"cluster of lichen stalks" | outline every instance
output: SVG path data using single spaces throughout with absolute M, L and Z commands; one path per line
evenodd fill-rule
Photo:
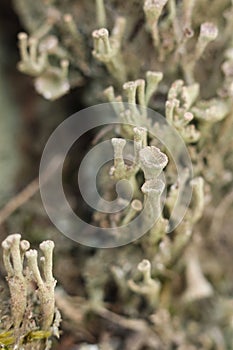
M 118 102 L 116 113 L 124 124 L 134 124 L 136 128 L 122 127 L 120 131 L 121 138 L 113 138 L 114 162 L 110 175 L 116 179 L 128 178 L 140 195 L 133 200 L 128 211 L 119 217 L 95 214 L 94 218 L 101 226 L 126 224 L 142 210 L 143 194 L 151 204 L 152 215 L 156 215 L 164 185 L 158 179 L 159 174 L 166 165 L 166 174 L 170 181 L 164 211 L 157 223 L 148 234 L 134 244 L 119 249 L 114 256 L 111 251 L 98 251 L 86 261 L 82 274 L 88 299 L 87 304 L 91 302 L 93 312 L 101 319 L 107 319 L 110 324 L 118 325 L 125 349 L 140 349 L 145 346 L 152 349 L 221 349 L 232 348 L 232 312 L 227 312 L 230 299 L 224 296 L 217 298 L 212 284 L 217 283 L 213 269 L 208 271 L 209 282 L 204 275 L 200 261 L 204 236 L 203 228 L 197 224 L 202 217 L 205 205 L 209 205 L 216 192 L 219 196 L 232 182 L 229 165 L 230 154 L 227 145 L 232 136 L 233 54 L 232 24 L 231 17 L 233 11 L 232 4 L 227 1 L 214 1 L 210 11 L 214 23 L 202 19 L 208 16 L 208 1 L 183 0 L 176 5 L 174 0 L 154 0 L 134 1 L 132 6 L 120 1 L 112 14 L 110 1 L 96 0 L 95 11 L 88 2 L 81 2 L 78 6 L 74 0 L 63 6 L 49 0 L 40 8 L 42 2 L 36 3 L 24 0 L 14 0 L 17 10 L 31 34 L 19 33 L 20 60 L 19 70 L 35 77 L 35 89 L 48 99 L 56 99 L 64 94 L 81 79 L 88 84 L 88 95 L 95 100 L 103 86 L 113 85 L 103 91 L 109 102 Z M 157 99 L 170 125 L 175 128 L 185 142 L 193 162 L 194 178 L 191 182 L 193 193 L 191 205 L 182 223 L 170 235 L 166 235 L 167 221 L 182 186 L 189 181 L 189 174 L 185 173 L 177 183 L 174 168 L 168 164 L 166 155 L 159 150 L 156 141 L 147 135 L 154 127 L 144 112 L 150 101 L 152 106 L 156 106 L 152 99 L 157 95 L 166 99 L 165 106 Z M 130 166 L 124 162 L 123 152 L 126 138 L 135 140 L 134 161 Z M 118 92 L 121 85 L 131 108 L 126 110 L 122 103 L 124 97 L 115 95 L 115 88 Z M 114 313 L 108 314 L 105 308 L 105 300 L 112 300 L 112 309 L 126 316 L 121 318 Z M 209 64 L 205 62 L 204 55 L 210 43 L 213 57 L 209 56 Z M 115 300 L 107 292 L 109 285 L 113 285 L 116 292 Z M 215 305 L 215 310 L 210 311 L 207 304 L 198 303 L 207 299 Z M 198 319 L 200 305 L 207 313 L 209 320 L 202 316 Z M 145 181 L 142 187 L 137 181 L 139 171 Z M 113 342 L 105 340 L 109 349 L 114 348 Z M 103 70 L 91 57 L 107 68 Z M 220 17 L 221 10 L 225 10 L 225 18 Z M 110 35 L 106 26 L 113 27 Z M 41 23 L 33 13 L 38 13 Z M 146 74 L 146 79 L 139 79 Z
M 231 26 L 230 17 L 232 10 L 230 6 L 225 12 L 225 28 L 217 12 L 227 8 L 227 0 L 216 8 L 214 23 L 207 21 L 199 24 L 198 17 L 201 5 L 198 0 L 186 0 L 176 6 L 174 0 L 147 0 L 142 5 L 140 1 L 134 1 L 133 6 L 125 5 L 125 16 L 118 16 L 117 12 L 122 12 L 123 5 L 120 0 L 118 6 L 111 12 L 111 4 L 102 0 L 96 0 L 96 9 L 88 2 L 82 2 L 78 5 L 71 1 L 64 6 L 48 1 L 41 1 L 36 4 L 29 0 L 14 0 L 15 7 L 30 34 L 22 33 L 18 35 L 21 60 L 18 65 L 18 69 L 22 72 L 35 77 L 35 89 L 46 98 L 52 100 L 56 99 L 67 93 L 71 87 L 83 85 L 93 79 L 103 86 L 101 76 L 105 75 L 105 85 L 112 79 L 118 87 L 128 79 L 135 79 L 147 70 L 155 70 L 162 69 L 168 82 L 176 79 L 178 70 L 188 84 L 195 83 L 195 73 L 197 66 L 204 78 L 205 70 L 198 63 L 209 43 L 217 38 L 219 31 L 217 25 L 219 23 L 220 34 L 224 36 L 222 42 L 219 46 L 219 50 L 224 50 L 231 38 Z M 224 87 L 225 96 L 232 93 L 232 87 L 226 83 Z M 106 67 L 111 76 L 101 69 L 96 60 Z M 232 54 L 230 50 L 226 54 L 226 60 L 232 60 Z M 223 71 L 228 77 L 229 69 L 223 65 Z M 112 27 L 112 23 L 114 23 L 111 35 L 105 25 Z M 139 25 L 137 21 L 141 21 L 144 16 L 144 25 Z M 90 95 L 92 87 L 88 86 L 88 94 Z
M 38 255 L 37 251 L 33 249 L 29 250 L 30 246 L 29 242 L 25 240 L 21 240 L 21 234 L 12 234 L 5 239 L 2 243 L 4 265 L 7 272 L 7 280 L 10 291 L 10 299 L 11 313 L 4 315 L 1 309 L 0 342 L 1 348 L 6 349 L 49 349 L 51 345 L 49 338 L 53 335 L 59 337 L 58 327 L 60 320 L 60 314 L 55 308 L 54 290 L 56 282 L 52 273 L 52 259 L 54 244 L 52 241 L 45 241 L 40 244 L 40 248 L 44 255 L 40 259 L 42 264 L 43 278 L 41 276 L 38 266 Z M 26 258 L 26 267 L 25 264 L 25 256 Z

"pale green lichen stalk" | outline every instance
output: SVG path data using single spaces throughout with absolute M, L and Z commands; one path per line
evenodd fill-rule
M 109 31 L 105 28 L 103 28 L 93 31 L 92 35 L 93 39 L 94 46 L 93 55 L 96 59 L 105 64 L 110 74 L 118 81 L 122 82 L 126 79 L 125 64 L 124 64 L 121 52 L 121 45 L 126 24 L 126 20 L 122 17 L 118 17 L 112 32 L 111 36 L 109 38 Z
M 140 271 L 143 277 L 142 283 L 138 284 L 133 281 L 134 280 L 129 280 L 128 283 L 129 288 L 134 292 L 142 295 L 146 297 L 152 307 L 155 307 L 158 302 L 159 294 L 161 286 L 159 281 L 152 278 L 151 275 L 151 264 L 149 260 L 144 259 L 144 260 L 139 263 L 137 267 L 138 271 Z
M 56 281 L 53 276 L 52 271 L 52 259 L 54 244 L 52 241 L 45 241 L 40 244 L 40 248 L 44 254 L 44 255 L 41 259 L 43 269 L 44 281 L 42 278 L 38 266 L 38 262 L 37 260 L 38 254 L 36 250 L 31 250 L 26 253 L 27 263 L 28 261 L 28 267 L 32 275 L 32 278 L 36 283 L 38 287 L 37 292 L 40 303 L 41 311 L 41 319 L 42 317 L 41 328 L 44 330 L 48 330 L 52 323 L 54 317 L 55 307 L 54 289 L 56 284 Z
M 28 250 L 30 246 L 29 242 L 25 241 L 21 241 L 21 235 L 19 234 L 9 235 L 2 243 L 4 267 L 5 266 L 7 273 L 7 281 L 10 289 L 11 299 L 11 308 L 13 323 L 15 329 L 19 328 L 24 316 L 27 304 L 27 281 L 25 276 L 23 273 L 23 267 L 24 255 L 27 249 Z

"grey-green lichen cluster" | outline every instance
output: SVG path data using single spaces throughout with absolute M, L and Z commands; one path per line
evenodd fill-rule
M 69 328 L 83 330 L 83 343 L 94 343 L 97 349 L 145 349 L 212 350 L 233 349 L 233 330 L 232 285 L 221 252 L 215 247 L 214 254 L 210 252 L 214 240 L 219 243 L 224 232 L 223 226 L 211 239 L 214 208 L 232 188 L 233 62 L 233 5 L 231 1 L 183 0 L 107 1 L 48 1 L 14 0 L 15 7 L 28 33 L 20 33 L 18 37 L 20 52 L 19 70 L 33 77 L 36 90 L 49 100 L 57 99 L 68 92 L 71 87 L 82 86 L 84 101 L 98 102 L 100 99 L 119 103 L 113 105 L 120 122 L 136 124 L 135 128 L 125 125 L 111 135 L 114 152 L 114 163 L 108 175 L 116 180 L 129 179 L 134 190 L 134 196 L 129 207 L 120 215 L 94 214 L 92 219 L 102 227 L 111 227 L 128 223 L 141 212 L 145 196 L 151 205 L 147 217 L 156 215 L 165 185 L 158 177 L 163 168 L 168 180 L 165 207 L 157 222 L 144 237 L 130 245 L 115 250 L 79 251 L 83 258 L 80 274 L 83 282 L 77 292 L 82 301 L 58 291 L 58 305 L 69 321 Z M 168 161 L 165 149 L 148 135 L 155 127 L 145 113 L 147 105 L 164 113 L 169 124 L 177 130 L 189 151 L 193 165 L 194 177 L 190 182 L 190 174 L 184 172 L 178 182 L 172 163 Z M 177 199 L 179 191 L 188 181 L 193 190 L 192 202 L 182 222 L 171 234 L 167 235 L 168 218 Z M 123 156 L 126 139 L 134 139 L 133 163 L 126 163 Z M 28 263 L 32 264 L 34 253 L 27 253 Z M 128 102 L 132 108 L 125 109 L 124 101 Z M 84 344 L 80 347 L 91 349 L 91 345 Z
M 38 252 L 34 249 L 30 249 L 30 243 L 26 240 L 21 240 L 21 234 L 11 234 L 2 243 L 4 265 L 7 272 L 7 277 L 6 277 L 10 292 L 10 313 L 4 314 L 4 310 L 1 310 L 1 325 L 0 340 L 1 348 L 6 349 L 48 349 L 52 346 L 49 338 L 53 335 L 59 337 L 59 333 L 58 329 L 60 321 L 60 316 L 59 312 L 55 307 L 55 301 L 54 290 L 56 282 L 52 273 L 52 259 L 54 244 L 52 241 L 45 241 L 40 244 L 40 250 L 44 253 L 40 260 L 42 264 L 43 278 L 41 275 L 38 265 Z

